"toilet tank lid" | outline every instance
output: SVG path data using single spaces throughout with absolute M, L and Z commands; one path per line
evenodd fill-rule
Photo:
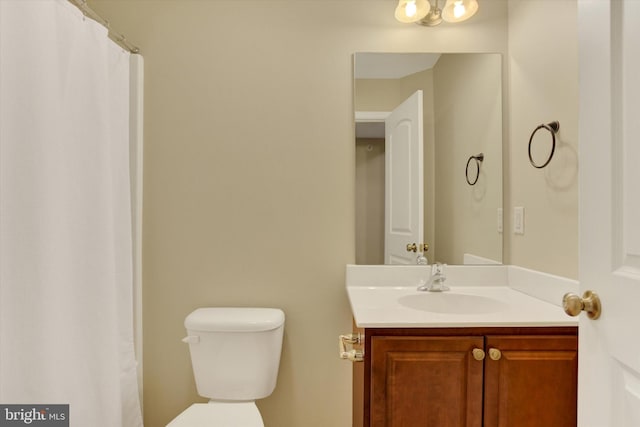
M 185 327 L 189 330 L 200 331 L 235 332 L 249 332 L 266 331 L 276 329 L 284 324 L 285 316 L 282 310 L 275 308 L 221 307 L 209 307 L 205 308 L 198 308 L 187 316 L 184 323 Z

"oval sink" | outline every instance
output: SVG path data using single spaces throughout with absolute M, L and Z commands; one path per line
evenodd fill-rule
M 452 293 L 448 292 L 426 292 L 424 293 L 407 295 L 398 299 L 399 303 L 404 306 L 413 309 L 437 313 L 456 314 L 473 314 L 492 313 L 501 311 L 507 308 L 507 304 L 492 298 L 476 295 Z

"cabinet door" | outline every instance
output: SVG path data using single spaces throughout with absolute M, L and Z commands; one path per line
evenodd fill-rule
M 486 341 L 487 357 L 485 363 L 485 427 L 538 427 L 542 426 L 565 427 L 575 427 L 577 423 L 577 336 L 487 336 Z
M 472 350 L 484 348 L 484 337 L 386 337 L 376 336 L 371 339 L 371 427 L 480 427 L 482 423 L 482 405 L 483 361 L 474 359 Z

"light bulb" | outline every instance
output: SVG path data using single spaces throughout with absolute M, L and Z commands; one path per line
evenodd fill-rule
M 448 22 L 461 22 L 470 18 L 477 12 L 478 8 L 477 0 L 447 0 L 447 1 L 442 11 L 442 18 Z
M 395 12 L 395 18 L 402 23 L 411 23 L 416 22 L 424 18 L 428 14 L 430 7 L 428 0 L 399 0 Z
M 415 1 L 410 1 L 405 4 L 405 16 L 410 17 L 408 18 L 414 17 L 417 11 L 417 7 L 415 3 Z
M 465 14 L 466 10 L 466 9 L 462 1 L 456 1 L 453 9 L 453 13 L 456 18 L 460 18 L 461 17 Z

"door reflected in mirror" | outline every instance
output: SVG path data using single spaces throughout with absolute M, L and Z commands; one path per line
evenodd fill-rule
M 355 53 L 354 58 L 354 72 L 356 135 L 356 264 L 376 264 L 415 263 L 417 253 L 401 258 L 389 257 L 391 244 L 429 244 L 429 249 L 425 254 L 430 263 L 439 262 L 450 264 L 493 264 L 502 262 L 503 239 L 500 219 L 502 215 L 502 79 L 500 54 L 452 53 Z M 406 145 L 415 161 L 403 168 L 393 165 L 393 157 L 388 150 L 390 134 L 384 120 L 417 90 L 422 92 L 421 124 L 422 148 Z M 392 217 L 393 208 L 405 215 L 416 215 L 414 208 L 398 209 L 397 203 L 405 198 L 408 205 L 420 203 L 423 217 L 421 231 L 422 239 L 410 235 L 413 230 L 402 230 L 414 217 Z M 421 189 L 420 197 L 409 198 L 410 189 L 402 193 L 390 190 L 389 176 L 398 176 L 399 169 L 407 176 L 420 176 L 415 167 L 421 168 L 421 179 L 412 178 L 408 185 Z M 482 153 L 482 161 L 474 160 Z M 401 237 L 406 232 L 406 243 Z

